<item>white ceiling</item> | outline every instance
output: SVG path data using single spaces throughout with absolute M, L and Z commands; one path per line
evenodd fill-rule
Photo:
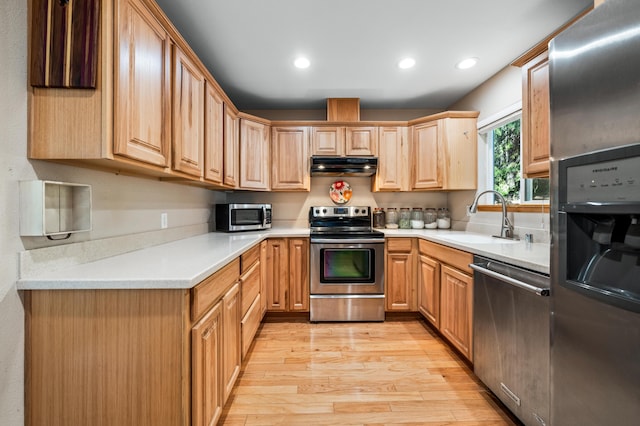
M 156 0 L 240 110 L 261 109 L 322 109 L 329 97 L 357 97 L 364 108 L 446 108 L 483 82 L 588 6 L 593 5 L 593 0 L 223 0 Z M 468 70 L 457 70 L 454 64 L 467 57 L 479 57 L 478 66 Z M 293 61 L 298 54 L 310 58 L 311 66 L 304 70 L 293 68 Z M 416 59 L 416 66 L 408 70 L 400 70 L 396 64 L 407 55 Z

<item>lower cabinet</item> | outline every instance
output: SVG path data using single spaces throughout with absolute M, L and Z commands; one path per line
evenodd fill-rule
M 440 328 L 440 264 L 435 260 L 421 253 L 420 252 L 418 263 L 418 310 L 427 320 L 437 328 Z
M 223 302 L 218 302 L 192 329 L 192 372 L 191 376 L 192 384 L 192 426 L 208 426 L 217 423 L 221 415 L 224 404 L 224 395 L 221 379 L 222 375 L 223 355 L 222 351 L 223 345 L 222 314 Z
M 444 337 L 469 360 L 473 360 L 472 324 L 473 316 L 473 278 L 472 271 L 468 265 L 472 263 L 473 257 L 471 253 L 466 252 L 423 240 L 419 240 L 418 293 L 418 309 L 421 314 L 442 333 Z
M 241 332 L 240 328 L 241 312 L 240 285 L 238 282 L 227 292 L 223 298 L 223 366 L 224 402 L 226 402 L 232 390 L 240 371 L 241 361 Z
M 386 311 L 417 311 L 415 270 L 416 270 L 415 238 L 386 238 L 386 250 L 385 281 L 386 285 L 385 294 Z
M 473 347 L 472 342 L 472 323 L 473 313 L 472 309 L 473 301 L 473 277 L 467 274 L 446 265 L 442 265 L 441 271 L 440 324 L 440 330 L 447 339 L 470 360 L 472 360 L 472 351 Z
M 268 240 L 266 249 L 267 310 L 278 312 L 309 312 L 309 238 L 277 238 Z

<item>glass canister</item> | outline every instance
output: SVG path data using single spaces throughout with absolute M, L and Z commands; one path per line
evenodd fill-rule
M 424 218 L 424 227 L 428 229 L 435 229 L 438 227 L 437 222 L 437 214 L 436 209 L 432 208 L 427 208 L 424 212 L 423 216 Z
M 440 208 L 438 209 L 437 218 L 437 227 L 440 229 L 449 229 L 451 225 L 450 216 L 449 212 L 447 208 Z
M 411 228 L 416 229 L 420 229 L 424 227 L 423 211 L 422 208 L 416 207 L 415 206 L 412 210 L 411 215 Z
M 386 213 L 386 228 L 393 229 L 397 229 L 398 227 L 398 213 L 396 208 L 387 208 Z
M 411 213 L 409 209 L 410 208 L 401 208 L 399 214 L 399 228 L 402 229 L 410 229 L 411 227 Z
M 374 208 L 373 217 L 373 227 L 376 228 L 384 228 L 386 224 L 385 217 L 385 213 L 383 209 L 379 207 L 375 207 L 377 208 Z

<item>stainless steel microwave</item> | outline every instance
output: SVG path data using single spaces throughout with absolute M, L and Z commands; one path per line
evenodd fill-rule
M 216 204 L 215 211 L 216 230 L 226 232 L 231 232 L 257 230 L 267 229 L 271 228 L 272 218 L 272 208 L 271 204 Z

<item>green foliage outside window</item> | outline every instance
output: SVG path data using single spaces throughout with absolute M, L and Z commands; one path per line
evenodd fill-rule
M 493 130 L 494 182 L 494 190 L 503 195 L 507 202 L 516 203 L 520 202 L 520 185 L 521 181 L 520 170 L 520 120 L 518 119 Z

